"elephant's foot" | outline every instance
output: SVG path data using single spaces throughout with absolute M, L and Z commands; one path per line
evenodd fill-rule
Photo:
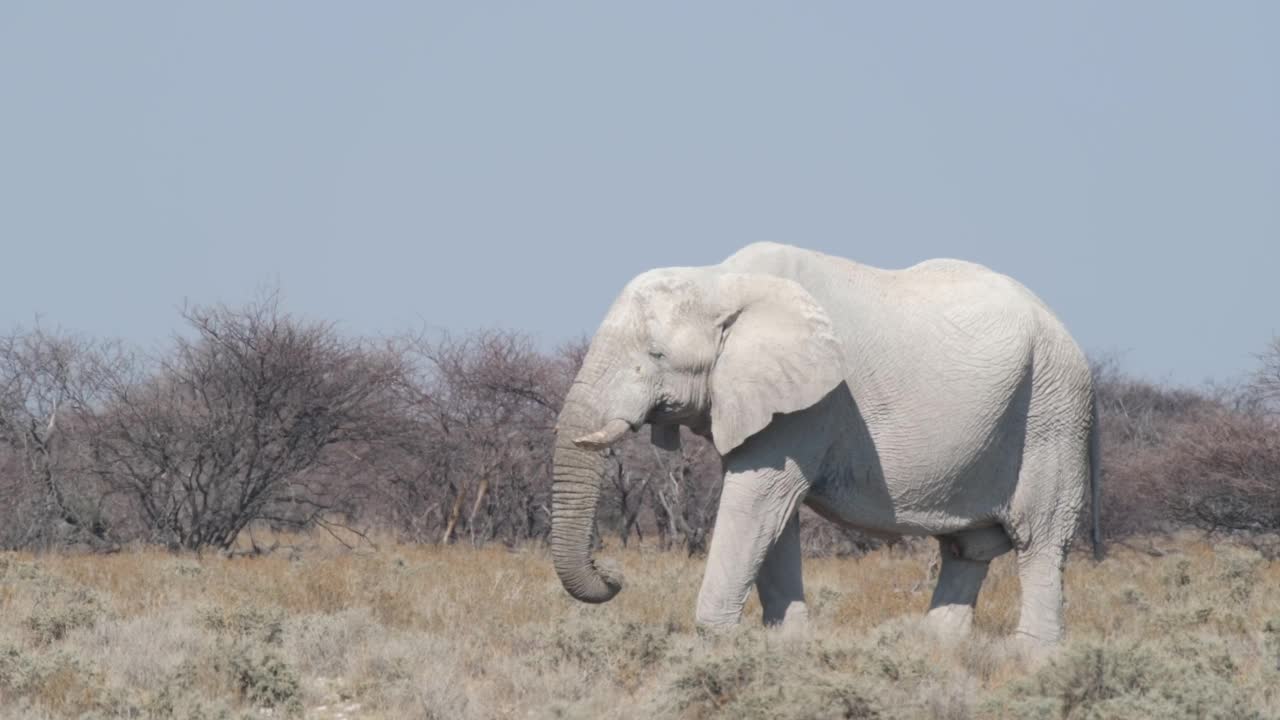
M 1063 578 L 1062 569 L 1064 552 L 1056 547 L 1049 550 L 1022 552 L 1017 559 L 1022 598 L 1019 620 L 1015 633 L 1019 643 L 1029 648 L 1052 648 L 1061 641 L 1063 626 Z
M 1023 605 L 1023 614 L 1018 622 L 1018 629 L 1014 629 L 1014 641 L 1029 651 L 1036 652 L 1050 650 L 1062 643 L 1062 624 L 1058 613 L 1039 607 L 1030 610 L 1027 605 Z
M 724 636 L 728 635 L 739 628 L 737 624 L 723 625 L 709 624 L 699 621 L 695 621 L 695 634 L 700 639 L 709 641 Z
M 767 627 L 779 629 L 782 634 L 789 636 L 803 633 L 809 626 L 809 615 L 806 604 L 802 601 L 792 601 L 783 609 L 771 608 L 772 612 L 765 614 L 764 623 Z
M 1060 646 L 1059 640 L 1049 640 L 1015 630 L 1012 640 L 1013 644 L 1025 659 L 1028 667 L 1035 667 L 1048 660 Z
M 954 639 L 966 637 L 971 631 L 976 603 L 981 587 L 989 568 L 989 561 L 966 559 L 958 552 L 953 538 L 939 538 L 941 568 L 926 619 L 926 624 L 943 637 Z
M 926 616 L 926 624 L 928 628 L 940 637 L 946 640 L 958 640 L 967 637 L 972 630 L 974 611 L 973 606 L 964 604 L 949 604 L 936 606 L 930 609 Z
M 700 595 L 695 614 L 695 625 L 700 633 L 716 633 L 733 629 L 739 625 L 742 614 L 741 603 L 736 602 L 728 605 L 708 601 L 706 597 Z

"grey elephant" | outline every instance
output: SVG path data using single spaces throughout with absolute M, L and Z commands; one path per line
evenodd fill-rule
M 1018 635 L 1037 645 L 1058 643 L 1062 634 L 1063 565 L 1086 503 L 1093 508 L 1093 542 L 1098 550 L 1097 418 L 1091 370 L 1084 354 L 1052 312 L 1022 284 L 977 264 L 933 259 L 902 270 L 884 270 L 788 245 L 765 243 L 747 246 L 716 266 L 656 269 L 637 276 L 621 291 L 595 335 L 557 421 L 550 542 L 555 568 L 565 589 L 581 602 L 604 603 L 621 589 L 620 579 L 596 566 L 588 550 L 607 447 L 647 423 L 657 446 L 678 448 L 680 424 L 711 440 L 723 459 L 723 488 L 696 609 L 699 626 L 736 624 L 754 583 L 767 624 L 802 624 L 807 617 L 802 583 L 798 507 L 802 501 L 829 521 L 879 534 L 935 536 L 942 561 L 927 620 L 949 633 L 966 633 L 991 559 L 1014 549 L 1022 593 Z

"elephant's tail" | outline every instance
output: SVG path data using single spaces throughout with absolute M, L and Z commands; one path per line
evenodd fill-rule
M 1095 395 L 1092 405 L 1092 420 L 1089 439 L 1089 457 L 1091 493 L 1091 542 L 1094 559 L 1100 561 L 1105 555 L 1101 522 L 1101 467 L 1100 434 L 1098 403 Z

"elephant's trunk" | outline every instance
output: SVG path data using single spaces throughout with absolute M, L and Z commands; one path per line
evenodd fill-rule
M 575 383 L 566 400 L 558 422 L 554 459 L 550 542 L 555 569 L 566 591 L 581 602 L 602 603 L 614 597 L 622 587 L 621 580 L 597 567 L 590 557 L 590 542 L 604 471 L 604 457 L 600 451 L 576 445 L 573 441 L 601 430 L 594 426 L 599 415 L 591 398 L 586 397 L 590 385 Z

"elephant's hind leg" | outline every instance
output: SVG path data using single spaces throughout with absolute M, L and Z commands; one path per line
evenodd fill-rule
M 759 572 L 756 585 L 763 612 L 764 625 L 802 626 L 806 623 L 808 615 L 804 599 L 801 565 L 801 553 L 798 513 L 793 513 L 779 537 L 767 554 Z
M 954 637 L 967 635 L 972 626 L 974 611 L 979 593 L 988 571 L 991 560 L 1013 548 L 1010 540 L 1001 528 L 993 527 L 964 532 L 937 538 L 941 560 L 941 569 L 927 616 L 928 623 L 943 635 Z
M 1046 543 L 1042 546 L 1019 552 L 1017 560 L 1022 599 L 1019 621 L 1015 635 L 1031 646 L 1050 646 L 1059 642 L 1062 634 L 1063 594 L 1063 572 L 1066 550 L 1065 541 L 1061 543 Z
M 1088 479 L 1087 455 L 1083 448 L 1051 448 L 1032 454 L 1024 463 L 1020 483 L 1040 491 L 1028 496 L 1040 501 L 1038 505 L 1030 502 L 1013 513 L 1011 529 L 1017 548 L 1017 565 L 1022 600 L 1016 635 L 1029 645 L 1043 647 L 1055 645 L 1061 640 L 1063 629 L 1063 571 L 1068 549 L 1084 505 Z

